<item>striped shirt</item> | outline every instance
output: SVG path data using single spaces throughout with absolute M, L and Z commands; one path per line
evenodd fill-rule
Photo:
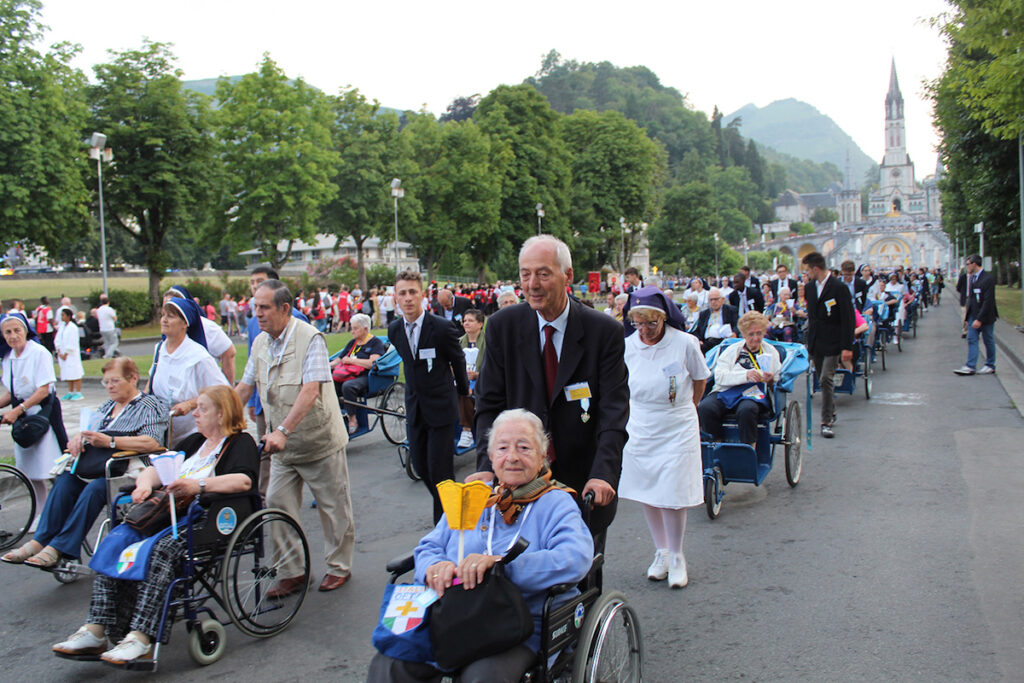
M 110 417 L 116 404 L 114 400 L 108 400 L 97 410 L 102 417 L 98 431 L 124 433 L 139 436 L 149 436 L 162 445 L 165 439 L 168 422 L 168 410 L 164 403 L 153 395 L 140 392 L 137 396 L 130 401 L 116 418 Z

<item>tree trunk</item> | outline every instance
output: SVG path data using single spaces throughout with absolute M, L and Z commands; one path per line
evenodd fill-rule
M 365 269 L 363 244 L 366 238 L 360 235 L 352 234 L 355 245 L 357 254 L 356 253 L 357 266 L 358 284 L 361 290 L 367 291 L 367 281 Z
M 149 294 L 152 305 L 151 320 L 154 321 L 158 320 L 162 306 L 162 298 L 160 290 L 160 282 L 164 273 L 159 269 L 150 266 L 149 271 Z

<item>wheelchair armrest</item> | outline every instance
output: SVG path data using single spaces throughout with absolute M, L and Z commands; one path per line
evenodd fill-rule
M 252 489 L 247 491 L 235 493 L 206 493 L 199 496 L 198 499 L 199 505 L 204 508 L 209 508 L 212 503 L 239 500 L 260 499 L 258 491 Z M 259 509 L 260 505 L 255 508 Z
M 547 589 L 548 595 L 553 596 L 564 593 L 578 586 L 578 583 L 562 583 L 551 586 Z
M 386 566 L 386 571 L 391 574 L 397 576 L 413 570 L 415 566 L 415 558 L 413 552 L 409 552 L 402 555 L 397 556 L 388 562 Z

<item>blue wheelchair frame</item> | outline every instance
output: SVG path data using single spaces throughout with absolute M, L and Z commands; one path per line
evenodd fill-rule
M 403 433 L 396 434 L 387 428 L 384 417 L 392 417 L 404 421 L 404 384 L 398 382 L 400 371 L 401 359 L 395 347 L 389 343 L 387 337 L 376 337 L 389 348 L 372 364 L 368 374 L 368 389 L 361 401 L 349 402 L 339 396 L 339 402 L 345 412 L 353 410 L 356 418 L 357 430 L 349 434 L 349 438 L 353 439 L 371 432 L 380 422 L 386 438 L 395 445 L 400 445 L 406 440 Z M 370 406 L 367 399 L 381 397 L 377 407 Z M 331 356 L 330 361 L 340 357 L 344 348 Z M 396 399 L 392 401 L 392 394 L 396 395 Z M 400 399 L 396 394 L 402 392 Z M 404 428 L 396 431 L 404 432 Z M 373 414 L 372 423 L 370 418 Z
M 839 367 L 835 370 L 833 380 L 833 393 L 852 395 L 856 393 L 858 378 L 861 378 L 865 393 L 865 398 L 870 401 L 872 389 L 872 364 L 874 349 L 868 347 L 865 337 L 871 333 L 870 327 L 855 343 L 858 351 L 853 370 Z M 813 379 L 813 390 L 816 394 L 821 390 L 820 379 L 812 367 L 811 372 Z
M 723 425 L 723 442 L 712 441 L 709 434 L 702 432 L 702 459 L 706 509 L 711 520 L 717 518 L 724 496 L 724 486 L 732 481 L 760 486 L 773 467 L 775 447 L 781 445 L 786 449 L 786 477 L 790 486 L 797 486 L 802 469 L 802 446 L 805 438 L 808 450 L 812 447 L 811 421 L 812 397 L 807 348 L 798 344 L 771 341 L 766 339 L 764 343 L 773 345 L 779 352 L 782 363 L 777 380 L 773 386 L 771 400 L 772 416 L 758 421 L 756 447 L 739 442 L 738 425 L 727 417 Z M 805 374 L 807 428 L 805 433 L 802 429 L 799 402 L 786 400 L 800 374 Z M 720 350 L 735 343 L 742 343 L 742 339 L 729 339 L 707 353 L 706 359 L 713 373 Z

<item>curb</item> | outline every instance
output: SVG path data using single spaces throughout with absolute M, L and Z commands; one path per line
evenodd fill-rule
M 1022 331 L 1014 327 L 1000 318 L 996 320 L 993 330 L 994 341 L 999 352 L 1004 355 L 1008 362 L 1004 367 L 1004 372 L 997 372 L 996 376 L 1011 400 L 1019 415 L 1024 419 L 1024 360 L 1014 347 L 1019 346 L 1024 347 L 1024 336 L 1015 339 L 1015 335 L 1021 335 Z
M 1024 372 L 1024 361 L 1016 352 L 1007 340 L 1013 339 L 1015 335 L 1019 335 L 1023 333 L 999 317 L 994 326 L 994 338 L 999 351 L 1007 357 L 1013 364 L 1018 371 Z

